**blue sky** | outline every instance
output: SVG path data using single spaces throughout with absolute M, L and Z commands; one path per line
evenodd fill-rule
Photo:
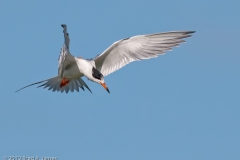
M 240 145 L 240 101 L 239 97 L 240 83 L 239 71 L 240 67 L 239 41 L 240 33 L 239 9 L 240 1 L 206 1 L 177 0 L 165 1 L 156 0 L 144 1 L 56 1 L 46 1 L 3 1 L 0 6 L 1 54 L 0 62 L 2 67 L 0 82 L 1 86 L 0 115 L 0 156 L 21 156 L 56 157 L 60 160 L 71 159 L 98 160 L 163 159 L 167 160 L 184 159 L 194 160 L 210 159 L 240 159 Z M 193 30 L 197 31 L 187 42 L 158 58 L 133 63 L 104 78 L 112 94 L 107 93 L 101 86 L 84 79 L 93 92 L 85 91 L 63 94 L 33 87 L 15 93 L 16 90 L 26 85 L 55 76 L 57 72 L 58 58 L 63 39 L 61 24 L 67 23 L 71 41 L 70 49 L 73 55 L 88 58 L 94 57 L 103 51 L 114 42 L 120 39 L 141 34 L 180 30 Z

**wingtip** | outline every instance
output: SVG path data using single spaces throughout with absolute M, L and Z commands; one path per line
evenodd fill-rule
M 192 34 L 196 32 L 197 31 L 188 31 L 187 34 Z
M 64 29 L 66 26 L 66 24 L 61 24 L 61 25 Z

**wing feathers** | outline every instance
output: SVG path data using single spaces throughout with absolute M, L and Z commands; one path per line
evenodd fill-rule
M 167 51 L 171 50 L 174 47 L 179 46 L 179 44 L 185 42 L 184 38 L 190 37 L 193 32 L 194 34 L 194 31 L 181 31 L 177 32 L 168 32 L 160 33 L 145 35 L 141 35 L 128 38 L 118 41 L 114 43 L 101 54 L 99 55 L 95 58 L 95 64 L 97 69 L 105 76 L 121 68 L 127 64 L 134 61 L 152 58 L 154 58 L 161 54 L 163 54 Z

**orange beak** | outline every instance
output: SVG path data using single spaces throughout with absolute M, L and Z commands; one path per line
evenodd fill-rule
M 106 90 L 109 94 L 110 92 L 108 88 L 105 83 L 100 83 Z

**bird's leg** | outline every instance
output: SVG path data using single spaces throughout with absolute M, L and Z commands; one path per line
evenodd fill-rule
M 64 78 L 63 78 L 61 83 L 60 86 L 61 88 L 69 83 L 69 80 L 68 80 Z

